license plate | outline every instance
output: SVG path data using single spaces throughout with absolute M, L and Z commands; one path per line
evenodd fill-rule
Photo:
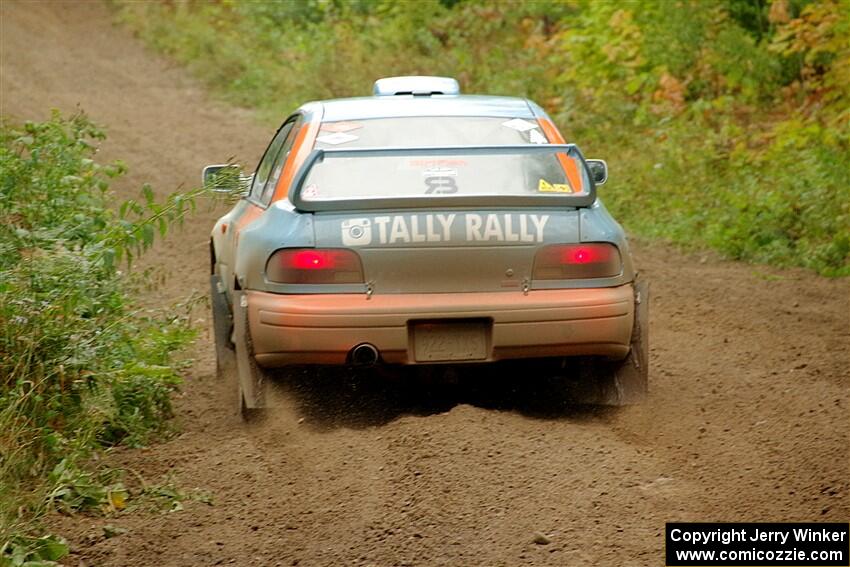
M 487 338 L 489 327 L 488 323 L 476 321 L 469 322 L 431 323 L 418 323 L 414 325 L 413 330 L 415 359 L 419 362 L 432 362 L 474 360 L 483 360 L 487 358 Z

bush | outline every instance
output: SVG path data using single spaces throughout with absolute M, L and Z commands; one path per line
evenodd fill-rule
M 191 208 L 196 193 L 173 195 L 159 204 L 148 187 L 141 202 L 127 202 L 117 211 L 110 208 L 109 180 L 125 172 L 122 164 L 98 164 L 94 159 L 94 145 L 104 134 L 81 113 L 66 119 L 55 113 L 49 121 L 18 126 L 3 124 L 0 130 L 0 310 L 0 545 L 4 545 L 3 558 L 27 556 L 25 541 L 32 542 L 31 558 L 51 556 L 61 546 L 20 535 L 29 521 L 47 506 L 49 495 L 68 482 L 68 471 L 76 471 L 96 447 L 120 444 L 139 446 L 167 431 L 171 413 L 170 394 L 179 384 L 179 365 L 172 360 L 172 355 L 195 335 L 185 316 L 145 317 L 133 307 L 131 279 L 117 268 L 150 245 L 157 229 L 163 234 Z

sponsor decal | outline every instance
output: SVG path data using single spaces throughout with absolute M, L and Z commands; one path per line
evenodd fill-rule
M 301 191 L 301 197 L 308 199 L 315 198 L 319 196 L 319 192 L 317 184 L 310 184 Z
M 419 168 L 423 167 L 428 168 L 455 167 L 464 167 L 468 165 L 467 161 L 463 159 L 445 158 L 437 158 L 433 159 L 429 158 L 430 159 L 412 159 L 408 161 L 408 165 L 414 168 Z
M 570 186 L 566 184 L 550 183 L 543 179 L 540 179 L 538 185 L 538 192 L 561 193 L 572 193 Z
M 372 235 L 371 220 L 367 218 L 358 218 L 354 219 L 349 219 L 342 222 L 342 241 L 345 246 L 362 246 L 370 244 L 372 240 Z
M 538 127 L 537 123 L 530 122 L 526 120 L 516 118 L 502 123 L 502 126 L 516 130 L 520 132 L 524 132 Z
M 326 144 L 337 145 L 353 141 L 358 139 L 358 136 L 357 136 L 343 132 L 337 132 L 330 134 L 325 134 L 321 135 L 316 138 L 317 141 Z
M 442 167 L 432 167 L 422 171 L 423 176 L 426 188 L 425 194 L 450 194 L 457 193 L 458 189 L 456 180 L 457 174 L 457 169 Z
M 455 177 L 447 176 L 429 176 L 424 179 L 426 187 L 425 194 L 453 194 L 458 192 L 458 188 Z
M 548 144 L 548 141 L 544 135 L 537 129 L 534 129 L 529 132 L 529 141 L 534 144 Z
M 363 125 L 359 123 L 346 121 L 340 122 L 323 123 L 321 126 L 321 131 L 326 132 L 348 132 L 359 129 L 363 127 Z
M 451 242 L 514 242 L 539 243 L 544 241 L 544 231 L 550 215 L 506 213 L 500 214 L 447 213 L 443 214 L 393 215 L 346 219 L 341 222 L 342 243 L 346 246 L 366 246 L 374 244 L 405 244 Z
M 422 175 L 426 177 L 435 176 L 457 176 L 457 169 L 438 167 L 432 167 L 422 171 Z

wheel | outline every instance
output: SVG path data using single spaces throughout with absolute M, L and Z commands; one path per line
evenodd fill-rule
M 583 359 L 580 364 L 578 380 L 574 385 L 573 397 L 578 402 L 584 404 L 619 406 L 641 403 L 645 399 L 648 389 L 648 316 L 649 296 L 647 283 L 639 280 L 635 285 L 635 316 L 629 353 L 622 361 L 612 361 L 601 359 Z

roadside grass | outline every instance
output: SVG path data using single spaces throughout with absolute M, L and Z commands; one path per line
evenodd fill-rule
M 183 1 L 135 3 L 117 0 L 118 16 L 148 44 L 181 62 L 231 103 L 255 107 L 274 125 L 305 100 L 368 94 L 372 81 L 381 76 L 415 74 L 456 76 L 466 92 L 526 96 L 545 106 L 570 141 L 576 141 L 587 155 L 606 158 L 612 168 L 611 182 L 600 190 L 604 201 L 633 234 L 664 240 L 689 249 L 713 248 L 728 258 L 784 266 L 804 266 L 826 276 L 850 275 L 850 0 L 779 0 L 755 4 L 747 0 L 669 2 L 665 0 L 493 2 L 453 0 L 265 3 Z
M 194 300 L 160 313 L 144 311 L 132 300 L 145 279 L 128 274 L 124 267 L 191 212 L 202 190 L 174 194 L 158 202 L 149 187 L 143 188 L 141 199 L 114 206 L 108 183 L 126 171 L 121 163 L 101 164 L 94 159 L 96 144 L 104 138 L 103 132 L 80 113 L 65 118 L 55 112 L 49 121 L 21 124 L 0 124 L 0 394 L 0 565 L 48 565 L 69 551 L 61 538 L 40 535 L 38 520 L 46 511 L 104 513 L 125 508 L 128 496 L 118 472 L 98 465 L 98 453 L 119 445 L 138 447 L 170 434 L 171 395 L 179 386 L 185 361 L 177 355 L 196 335 L 188 316 Z

